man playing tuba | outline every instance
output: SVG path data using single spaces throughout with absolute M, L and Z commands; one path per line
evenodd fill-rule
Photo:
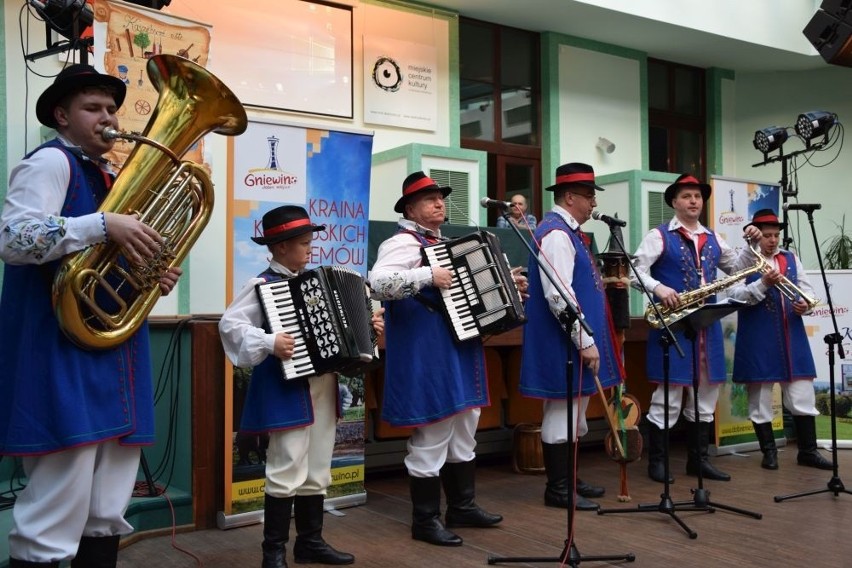
M 92 66 L 76 64 L 64 69 L 38 99 L 36 113 L 40 123 L 57 130 L 58 136 L 30 153 L 13 169 L 0 222 L 0 257 L 6 263 L 0 308 L 0 393 L 0 455 L 21 456 L 28 483 L 16 500 L 9 539 L 10 567 L 53 566 L 73 558 L 72 567 L 115 567 L 120 536 L 133 530 L 123 516 L 136 482 L 141 445 L 152 444 L 154 412 L 148 332 L 145 326 L 119 345 L 106 350 L 88 351 L 71 342 L 59 327 L 51 302 L 51 288 L 58 261 L 65 255 L 105 241 L 120 245 L 129 262 L 144 263 L 158 252 L 163 238 L 132 215 L 97 212 L 115 177 L 103 156 L 114 144 L 102 136 L 104 128 L 118 128 L 116 114 L 125 97 L 125 85 L 120 79 L 97 72 Z M 160 278 L 159 285 L 164 295 L 173 289 L 181 271 L 173 267 Z

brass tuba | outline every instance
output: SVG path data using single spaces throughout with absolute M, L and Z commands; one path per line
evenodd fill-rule
M 210 131 L 226 135 L 239 135 L 247 128 L 247 117 L 241 102 L 219 79 L 199 65 L 177 56 L 163 54 L 152 57 L 147 64 L 149 78 L 159 92 L 158 101 L 144 132 L 125 134 L 109 128 L 102 133 L 105 138 L 122 138 L 138 142 L 98 211 L 137 215 L 163 237 L 164 243 L 158 254 L 143 266 L 130 264 L 119 245 L 108 241 L 68 255 L 63 260 L 54 278 L 52 300 L 59 326 L 74 343 L 89 349 L 109 349 L 125 341 L 140 328 L 161 294 L 158 281 L 168 269 L 181 263 L 209 220 L 214 200 L 213 185 L 207 172 L 197 164 L 179 159 L 193 144 Z

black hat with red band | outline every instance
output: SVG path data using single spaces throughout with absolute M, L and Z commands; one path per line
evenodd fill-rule
M 758 211 L 754 214 L 751 222 L 744 226 L 744 231 L 746 227 L 753 225 L 759 228 L 766 225 L 775 226 L 782 230 L 786 228 L 786 223 L 780 221 L 776 213 L 771 209 L 766 208 Z
M 311 221 L 306 210 L 300 206 L 286 205 L 275 208 L 264 214 L 262 221 L 263 235 L 259 237 L 250 237 L 254 242 L 261 245 L 270 245 L 302 235 L 309 232 L 324 231 L 326 225 L 314 225 Z
M 711 194 L 711 185 L 700 182 L 696 177 L 690 174 L 681 174 L 671 185 L 666 188 L 664 195 L 664 199 L 668 206 L 672 208 L 672 203 L 674 199 L 678 194 L 680 190 L 688 188 L 696 188 L 700 190 L 703 199 L 706 203 Z
M 567 188 L 574 184 L 580 184 L 597 191 L 604 191 L 605 189 L 595 184 L 595 175 L 592 166 L 581 163 L 568 163 L 557 167 L 555 184 L 545 188 L 548 191 L 554 191 L 558 189 Z
M 396 203 L 393 210 L 398 213 L 404 213 L 406 203 L 414 196 L 419 193 L 432 190 L 441 192 L 444 198 L 452 192 L 452 188 L 448 187 L 441 187 L 433 180 L 421 171 L 410 174 L 404 181 L 402 187 L 402 195 Z

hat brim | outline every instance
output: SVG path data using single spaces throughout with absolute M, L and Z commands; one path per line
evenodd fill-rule
M 394 211 L 397 213 L 404 213 L 406 202 L 421 193 L 428 190 L 439 190 L 445 199 L 452 191 L 452 188 L 448 187 L 429 186 L 409 195 L 403 196 L 397 201 L 394 207 Z
M 664 194 L 665 201 L 669 207 L 672 207 L 672 202 L 673 200 L 681 189 L 697 187 L 701 192 L 703 200 L 706 202 L 710 197 L 712 190 L 710 185 L 705 183 L 691 184 L 682 184 L 674 183 L 667 187 Z
M 305 226 L 292 229 L 270 237 L 250 237 L 253 242 L 260 245 L 269 245 L 274 244 L 297 237 L 309 232 L 325 231 L 326 227 L 325 225 L 305 225 Z
M 763 226 L 767 225 L 772 226 L 777 226 L 781 230 L 785 230 L 787 225 L 785 222 L 778 221 L 780 222 L 762 222 L 754 223 L 756 222 L 751 222 L 747 224 L 743 227 L 743 230 L 750 226 L 754 226 L 759 229 Z
M 121 108 L 126 96 L 126 85 L 121 79 L 105 74 L 95 74 L 75 75 L 55 82 L 46 89 L 40 96 L 36 105 L 36 113 L 38 120 L 44 125 L 54 129 L 58 126 L 54 116 L 54 109 L 71 90 L 78 90 L 90 87 L 106 87 L 115 89 L 114 100 L 117 107 Z
M 564 188 L 566 189 L 574 185 L 583 185 L 591 189 L 598 191 L 604 191 L 606 189 L 592 182 L 580 181 L 575 181 L 570 183 L 559 183 L 545 188 L 545 191 L 555 191 L 558 189 Z

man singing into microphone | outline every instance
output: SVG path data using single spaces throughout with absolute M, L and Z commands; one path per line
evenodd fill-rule
M 554 192 L 554 208 L 546 214 L 536 229 L 534 243 L 538 243 L 537 259 L 552 267 L 557 281 L 552 283 L 533 257 L 529 263 L 529 297 L 526 307 L 528 322 L 524 327 L 520 388 L 521 395 L 543 400 L 542 445 L 547 480 L 544 498 L 545 506 L 567 508 L 571 491 L 576 492 L 574 503 L 579 510 L 596 510 L 599 505 L 587 498 L 603 496 L 605 489 L 576 480 L 576 488 L 569 485 L 568 452 L 573 450 L 575 442 L 588 431 L 585 415 L 590 396 L 596 392 L 595 375 L 599 377 L 604 388 L 620 384 L 624 375 L 601 275 L 589 246 L 590 238 L 579 227 L 590 218 L 596 202 L 595 191 L 604 189 L 596 185 L 592 166 L 571 162 L 556 169 L 556 183 L 545 190 Z M 564 329 L 563 317 L 568 306 L 557 288 L 580 308 L 595 337 L 590 337 L 575 320 L 572 329 Z M 572 390 L 568 391 L 567 363 L 569 356 L 573 362 Z M 568 425 L 568 403 L 571 399 L 574 424 Z

